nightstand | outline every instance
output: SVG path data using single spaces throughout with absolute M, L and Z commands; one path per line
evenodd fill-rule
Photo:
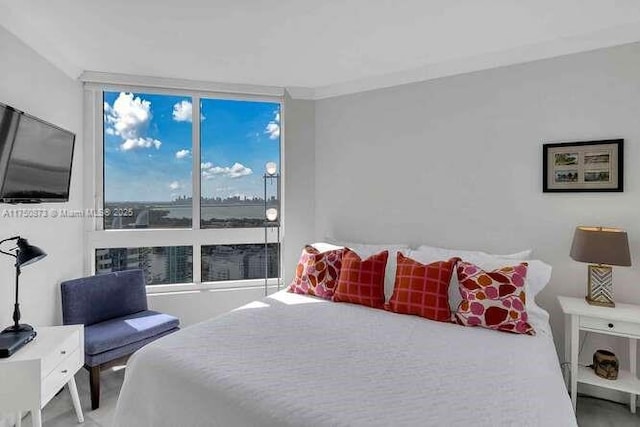
M 576 298 L 559 296 L 558 300 L 565 315 L 565 358 L 570 361 L 571 368 L 570 383 L 571 396 L 574 412 L 576 408 L 577 390 L 577 382 L 584 383 L 630 393 L 630 409 L 632 413 L 636 413 L 636 395 L 640 394 L 640 381 L 637 376 L 637 340 L 640 336 L 640 306 L 636 305 L 617 303 L 614 308 L 596 306 L 588 304 L 583 298 Z M 607 380 L 596 375 L 592 369 L 578 366 L 579 334 L 580 330 L 628 338 L 630 351 L 630 371 L 620 369 L 617 380 Z
M 79 423 L 84 421 L 74 376 L 83 365 L 84 361 L 84 333 L 82 325 L 65 326 L 42 327 L 36 328 L 37 334 L 36 338 L 22 348 L 9 358 L 0 359 L 0 412 L 12 412 L 17 413 L 17 427 L 21 425 L 21 413 L 28 411 L 32 412 L 33 426 L 38 427 L 42 426 L 41 415 L 41 410 L 66 383 L 69 389 Z

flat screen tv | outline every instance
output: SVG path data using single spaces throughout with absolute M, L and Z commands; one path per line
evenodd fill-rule
M 0 202 L 10 203 L 68 202 L 75 134 L 4 104 L 0 103 Z

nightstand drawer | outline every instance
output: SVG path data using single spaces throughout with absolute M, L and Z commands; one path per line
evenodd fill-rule
M 580 316 L 580 328 L 595 331 L 601 331 L 604 333 L 625 335 L 624 336 L 632 335 L 640 337 L 640 324 L 628 322 L 610 320 L 599 318 L 583 316 Z
M 77 350 L 79 349 L 80 343 L 79 331 L 75 331 L 66 339 L 58 345 L 48 354 L 42 359 L 42 377 L 44 378 L 49 375 L 55 367 Z
M 52 398 L 70 379 L 78 370 L 81 365 L 80 357 L 80 353 L 77 348 L 76 351 L 71 354 L 67 354 L 64 360 L 49 373 L 43 380 L 41 394 L 42 392 L 42 402 L 46 402 Z

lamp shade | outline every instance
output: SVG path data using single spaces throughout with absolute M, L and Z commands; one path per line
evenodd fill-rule
M 33 263 L 38 261 L 46 256 L 46 253 L 41 249 L 35 246 L 29 244 L 26 239 L 19 238 L 17 242 L 18 250 L 16 256 L 16 262 L 17 266 L 25 266 Z
M 274 162 L 267 162 L 265 166 L 265 170 L 267 174 L 267 175 L 272 176 L 276 174 L 277 170 L 277 164 Z
M 274 221 L 277 219 L 278 215 L 278 210 L 275 208 L 270 208 L 266 210 L 266 217 L 268 221 Z
M 570 253 L 571 258 L 576 261 L 597 264 L 624 266 L 631 266 L 631 261 L 627 233 L 621 229 L 602 227 L 590 227 L 580 226 L 576 228 Z

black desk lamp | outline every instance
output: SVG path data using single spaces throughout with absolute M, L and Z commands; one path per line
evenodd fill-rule
M 15 266 L 16 270 L 15 279 L 15 302 L 13 315 L 14 325 L 6 328 L 2 333 L 15 332 L 26 332 L 33 331 L 32 326 L 25 324 L 20 324 L 19 321 L 21 316 L 19 306 L 19 278 L 21 271 L 21 267 L 34 263 L 45 257 L 46 253 L 38 247 L 30 245 L 27 241 L 19 236 L 15 236 L 0 241 L 0 246 L 5 242 L 15 240 L 17 246 L 7 251 L 0 249 L 0 253 L 14 257 L 16 259 Z

